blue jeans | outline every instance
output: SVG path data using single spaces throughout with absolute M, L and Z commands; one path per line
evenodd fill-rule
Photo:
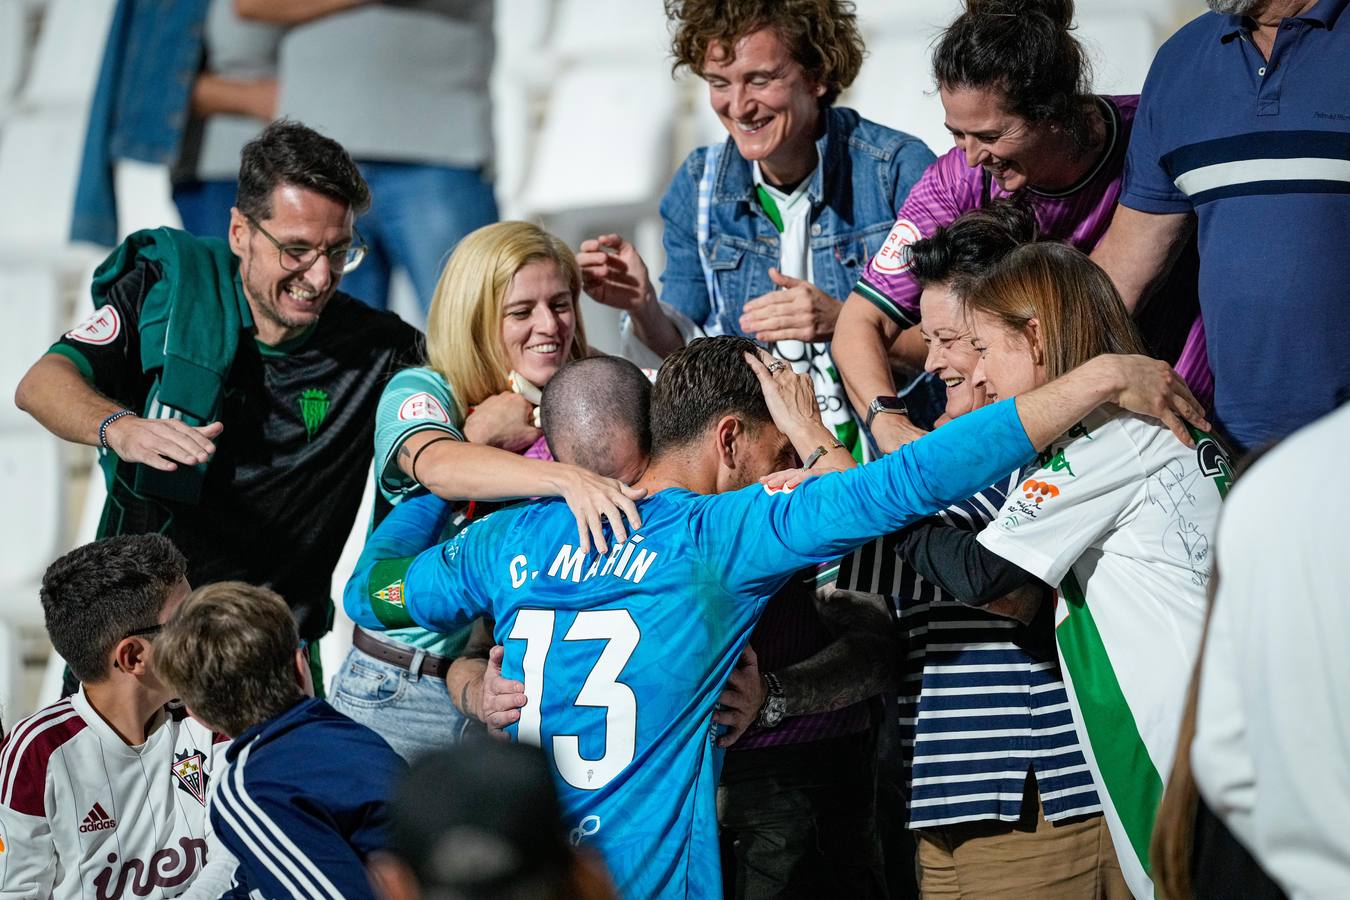
M 235 203 L 237 192 L 237 181 L 230 179 L 185 182 L 173 185 L 172 197 L 186 231 L 200 237 L 217 237 L 227 240 L 230 221 L 230 211 Z
M 360 266 L 342 279 L 341 290 L 378 309 L 387 308 L 390 280 L 394 267 L 407 270 L 423 310 L 429 307 L 443 264 L 460 239 L 477 228 L 496 221 L 499 216 L 492 184 L 485 180 L 481 170 L 405 163 L 363 162 L 359 166 L 371 189 L 372 207 L 355 222 L 370 250 Z
M 328 702 L 336 709 L 380 734 L 400 756 L 409 761 L 421 754 L 457 744 L 473 721 L 462 715 L 452 703 L 444 679 L 430 675 L 414 676 L 408 671 L 377 659 L 353 647 L 333 683 Z

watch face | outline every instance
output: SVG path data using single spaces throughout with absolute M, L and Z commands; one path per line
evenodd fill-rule
M 897 412 L 902 414 L 906 412 L 906 406 L 904 400 L 898 397 L 890 396 L 879 396 L 872 401 L 871 408 L 876 411 Z
M 765 727 L 776 727 L 784 717 L 785 701 L 783 697 L 769 697 L 766 701 L 760 716 L 761 724 Z

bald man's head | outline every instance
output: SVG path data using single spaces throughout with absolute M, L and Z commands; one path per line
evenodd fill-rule
M 540 407 L 541 423 L 549 448 L 556 460 L 580 466 L 601 475 L 633 484 L 645 470 L 651 447 L 649 420 L 651 383 L 637 366 L 621 358 L 600 356 L 567 363 L 550 379 L 543 391 Z

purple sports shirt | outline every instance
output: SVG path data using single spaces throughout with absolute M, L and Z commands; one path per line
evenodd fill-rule
M 982 206 L 984 189 L 982 167 L 968 167 L 962 149 L 954 148 L 931 165 L 910 192 L 885 243 L 867 265 L 855 289 L 903 328 L 918 324 L 920 286 L 910 273 L 907 246 L 955 220 L 960 214 Z M 1109 226 L 1121 191 L 1125 155 L 1139 99 L 1137 95 L 1099 97 L 1107 123 L 1109 148 L 1102 156 L 1098 165 L 1076 184 L 1055 194 L 1029 189 L 1023 192 L 1032 204 L 1042 237 L 1066 242 L 1086 253 L 1092 251 Z M 1197 315 L 1175 367 L 1196 396 L 1206 405 L 1211 401 L 1213 383 L 1206 358 L 1203 325 Z M 991 180 L 988 197 L 994 199 L 1012 196 Z

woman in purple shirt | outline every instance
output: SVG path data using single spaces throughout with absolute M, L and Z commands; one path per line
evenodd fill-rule
M 1072 35 L 1073 0 L 987 0 L 970 6 L 944 31 L 933 54 L 933 72 L 955 147 L 930 166 L 909 194 L 884 245 L 870 260 L 839 316 L 835 333 L 835 358 L 854 407 L 866 421 L 882 453 L 918 435 L 904 415 L 878 415 L 896 390 L 887 354 L 921 368 L 925 350 L 918 331 L 920 287 L 909 271 L 908 245 L 995 198 L 1018 194 L 1030 200 L 1042 236 L 1090 252 L 1108 228 L 1120 194 L 1125 156 L 1138 102 L 1137 95 L 1106 97 L 1088 92 L 1088 64 L 1082 47 Z M 1174 363 L 1197 397 L 1208 404 L 1211 384 L 1197 312 L 1194 244 L 1183 259 L 1148 309 L 1133 310 L 1154 353 Z

